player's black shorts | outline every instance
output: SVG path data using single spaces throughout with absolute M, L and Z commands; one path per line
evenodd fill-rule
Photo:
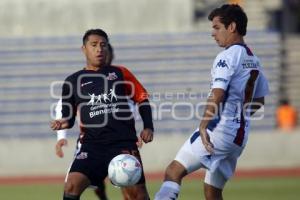
M 75 156 L 69 172 L 79 172 L 84 174 L 88 177 L 91 182 L 91 185 L 95 186 L 99 186 L 103 180 L 107 177 L 108 173 L 108 165 L 111 160 L 116 156 L 120 154 L 124 154 L 125 153 L 133 155 L 142 163 L 139 151 L 135 143 L 127 143 L 129 144 L 115 145 L 110 145 L 88 144 L 82 144 L 80 149 Z M 137 184 L 145 183 L 145 177 L 142 169 L 142 174 L 141 178 Z

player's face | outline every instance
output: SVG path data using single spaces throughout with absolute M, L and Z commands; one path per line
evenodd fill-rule
M 82 49 L 85 55 L 87 60 L 87 64 L 94 67 L 97 67 L 105 65 L 107 53 L 108 53 L 108 46 L 107 41 L 104 37 L 97 35 L 90 35 L 85 45 L 83 45 Z
M 220 47 L 226 47 L 230 45 L 230 39 L 231 35 L 230 32 L 229 27 L 226 29 L 224 24 L 222 22 L 221 24 L 220 18 L 221 17 L 217 16 L 213 18 L 212 23 L 212 36 Z

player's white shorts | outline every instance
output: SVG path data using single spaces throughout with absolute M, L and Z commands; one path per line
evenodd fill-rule
M 223 189 L 226 182 L 234 173 L 236 166 L 237 160 L 244 148 L 233 143 L 234 138 L 232 136 L 224 135 L 224 133 L 216 132 L 217 131 L 212 132 L 208 130 L 208 134 L 210 135 L 210 139 L 214 146 L 214 154 L 210 155 L 202 143 L 199 131 L 197 129 L 188 139 L 183 145 L 176 155 L 175 160 L 181 163 L 186 169 L 190 173 L 201 168 L 206 168 L 205 178 L 204 182 L 208 184 L 218 188 Z

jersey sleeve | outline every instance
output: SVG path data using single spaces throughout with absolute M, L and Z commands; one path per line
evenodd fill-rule
M 60 100 L 58 101 L 55 109 L 55 118 L 57 119 L 61 119 L 62 117 L 62 99 L 58 99 Z M 57 133 L 57 141 L 61 140 L 62 139 L 66 139 L 67 135 L 67 131 L 64 129 L 62 130 L 58 130 Z
M 64 83 L 62 87 L 62 106 L 61 104 L 62 110 L 62 118 L 67 119 L 69 124 L 69 128 L 73 127 L 75 121 L 76 113 L 75 98 L 74 96 L 75 84 L 73 84 L 70 78 L 67 78 Z
M 230 62 L 228 58 L 222 54 L 219 54 L 216 58 L 214 62 L 213 67 L 211 71 L 212 77 L 211 89 L 218 88 L 222 88 L 220 89 L 226 90 L 234 72 L 234 66 Z
M 258 98 L 266 96 L 269 92 L 269 89 L 268 82 L 266 78 L 262 72 L 260 72 L 257 82 L 256 88 L 254 93 L 253 98 Z
M 57 119 L 61 119 L 62 117 L 62 100 L 61 97 L 57 103 L 56 107 L 55 108 L 55 118 Z
M 124 77 L 125 85 L 125 89 L 126 95 L 130 96 L 132 100 L 136 103 L 140 103 L 148 99 L 148 95 L 149 96 L 146 90 L 142 85 L 136 78 L 127 68 L 123 67 L 119 67 L 121 70 Z

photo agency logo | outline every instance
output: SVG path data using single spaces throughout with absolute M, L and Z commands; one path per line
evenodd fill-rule
M 82 100 L 77 104 L 77 110 L 69 113 L 70 115 L 66 118 L 71 118 L 76 111 L 77 117 L 81 117 L 80 124 L 87 127 L 102 127 L 106 125 L 111 116 L 116 120 L 122 120 L 141 119 L 138 113 L 139 107 L 148 105 L 148 103 L 141 103 L 137 104 L 132 101 L 134 98 L 136 89 L 133 83 L 126 81 L 115 81 L 115 74 L 109 74 L 109 76 L 100 75 L 90 76 L 83 76 L 79 78 L 75 89 L 73 84 L 61 81 L 53 82 L 50 89 L 51 97 L 56 100 L 51 107 L 52 119 L 55 119 L 55 113 L 60 112 L 57 108 L 58 103 L 61 98 L 61 88 L 60 91 L 60 96 L 57 91 L 60 86 L 60 89 L 64 83 L 69 89 L 70 93 L 67 92 L 63 98 L 70 99 L 74 95 Z M 204 119 L 203 114 L 204 110 L 207 106 L 211 106 L 215 111 L 216 115 L 222 116 L 223 119 L 239 123 L 240 124 L 242 113 L 244 120 L 262 120 L 264 117 L 264 107 L 258 103 L 249 103 L 242 105 L 240 103 L 232 104 L 222 102 L 218 106 L 211 102 L 207 102 L 208 92 L 202 92 L 197 93 L 189 92 L 153 92 L 148 97 L 152 112 L 152 116 L 154 121 L 162 120 L 167 118 L 173 120 L 179 121 L 200 120 Z M 116 88 L 126 85 L 127 91 L 126 95 L 118 94 Z M 75 106 L 67 102 L 64 101 L 62 108 L 71 109 Z M 251 109 L 256 107 L 263 107 L 257 111 L 255 115 L 251 115 Z M 93 90 L 93 88 L 102 88 L 102 90 Z M 72 94 L 71 91 L 77 92 Z M 113 84 L 109 81 L 114 81 Z

